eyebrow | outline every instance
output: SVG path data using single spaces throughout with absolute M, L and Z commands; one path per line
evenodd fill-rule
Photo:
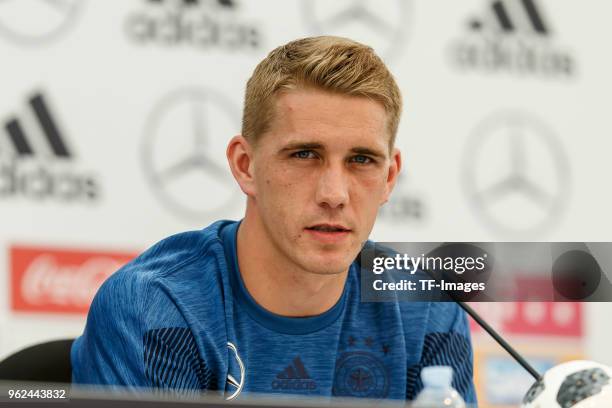
M 283 152 L 292 150 L 305 149 L 303 150 L 310 149 L 322 149 L 325 147 L 320 143 L 315 142 L 311 143 L 299 142 L 295 142 L 287 145 L 280 149 L 279 152 Z
M 379 158 L 383 158 L 386 156 L 383 152 L 369 148 L 365 147 L 355 147 L 350 150 L 354 153 L 368 155 Z
M 309 143 L 301 142 L 294 142 L 296 143 L 291 143 L 285 146 L 279 150 L 279 153 L 295 150 L 324 149 L 324 145 L 320 143 L 314 142 Z M 385 154 L 379 150 L 366 147 L 357 146 L 352 148 L 351 151 L 352 153 L 368 155 L 378 158 L 384 158 Z

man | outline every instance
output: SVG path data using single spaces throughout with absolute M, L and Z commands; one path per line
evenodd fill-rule
M 293 41 L 272 51 L 256 68 L 246 87 L 242 134 L 231 139 L 226 152 L 232 174 L 247 197 L 246 214 L 241 222 L 219 221 L 202 230 L 179 234 L 161 241 L 112 276 L 100 289 L 91 307 L 84 335 L 75 341 L 72 351 L 73 379 L 77 383 L 148 387 L 185 392 L 221 391 L 229 399 L 248 393 L 288 393 L 305 395 L 413 399 L 422 386 L 419 377 L 422 366 L 446 364 L 455 368 L 454 385 L 467 401 L 476 401 L 472 380 L 472 352 L 465 314 L 453 303 L 404 302 L 360 303 L 358 254 L 369 236 L 380 206 L 388 200 L 401 167 L 401 155 L 394 145 L 401 108 L 400 92 L 390 72 L 370 48 L 345 38 L 317 37 Z

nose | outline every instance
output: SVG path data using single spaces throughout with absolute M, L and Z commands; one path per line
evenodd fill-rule
M 342 165 L 340 164 L 328 164 L 322 171 L 318 181 L 315 199 L 319 205 L 333 209 L 342 208 L 348 203 L 349 197 L 349 181 Z

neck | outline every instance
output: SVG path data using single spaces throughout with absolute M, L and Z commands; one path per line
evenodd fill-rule
M 325 275 L 312 273 L 296 264 L 283 254 L 269 238 L 267 232 L 255 210 L 248 205 L 246 214 L 238 230 L 237 243 L 237 254 L 240 273 L 247 290 L 259 305 L 271 312 L 279 315 L 291 317 L 303 317 L 319 315 L 333 307 L 340 298 L 343 292 L 348 271 L 338 274 Z

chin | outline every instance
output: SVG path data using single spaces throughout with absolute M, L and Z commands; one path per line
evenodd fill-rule
M 327 275 L 325 276 L 334 275 L 338 275 L 346 271 L 350 264 L 343 264 L 344 266 L 336 267 L 328 265 L 318 265 L 310 267 L 311 266 L 307 266 L 308 271 L 314 274 L 319 275 Z
M 324 275 L 333 275 L 345 272 L 350 266 L 354 258 L 347 259 L 346 252 L 339 254 L 334 254 L 330 256 L 330 254 L 317 254 L 304 261 L 304 268 L 312 273 Z

